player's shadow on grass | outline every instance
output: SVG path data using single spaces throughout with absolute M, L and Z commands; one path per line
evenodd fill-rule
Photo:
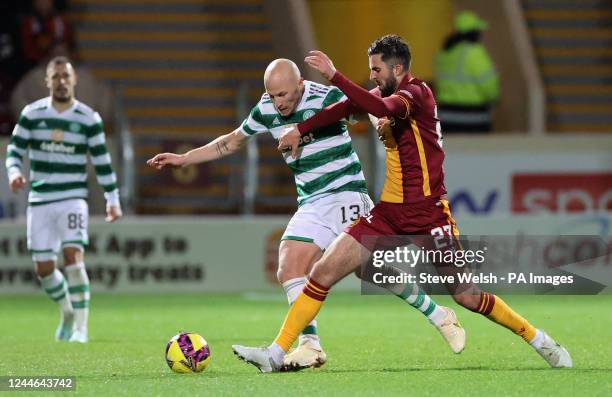
M 321 372 L 334 373 L 372 373 L 376 372 L 383 373 L 418 372 L 433 371 L 508 371 L 515 372 L 538 371 L 550 371 L 554 369 L 543 367 L 533 367 L 511 368 L 505 368 L 486 366 L 471 366 L 469 367 L 457 367 L 441 368 L 437 367 L 423 368 L 407 367 L 372 369 L 329 369 L 331 368 L 322 369 Z M 578 369 L 568 369 L 573 372 L 586 372 L 611 371 L 612 369 L 604 368 L 598 368 L 588 369 L 590 368 Z
M 206 376 L 209 379 L 224 378 L 248 377 L 295 376 L 313 375 L 318 376 L 341 374 L 360 373 L 402 373 L 436 371 L 472 371 L 476 372 L 483 371 L 489 372 L 494 371 L 524 372 L 539 371 L 552 371 L 556 373 L 559 371 L 568 371 L 574 374 L 578 373 L 582 374 L 589 373 L 607 373 L 612 372 L 612 368 L 594 368 L 566 369 L 556 370 L 544 367 L 508 368 L 500 368 L 480 366 L 472 367 L 440 368 L 412 368 L 408 367 L 398 368 L 386 368 L 373 370 L 361 369 L 322 369 L 306 370 L 295 372 L 281 372 L 270 374 L 262 374 L 254 370 L 250 373 L 242 373 L 238 374 L 233 370 L 227 370 L 216 368 L 211 371 L 206 370 Z M 163 379 L 171 382 L 175 379 L 191 379 L 196 380 L 201 379 L 199 374 L 175 374 L 165 369 L 158 371 L 143 372 L 127 374 L 116 373 L 110 374 L 100 374 L 80 375 L 76 378 L 90 381 L 119 382 L 130 380 L 144 380 L 159 381 Z

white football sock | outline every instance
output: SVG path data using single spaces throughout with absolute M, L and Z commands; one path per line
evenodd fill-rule
M 285 357 L 286 353 L 278 344 L 274 343 L 272 343 L 268 348 L 269 351 L 273 360 L 277 365 L 278 366 L 282 365 L 284 357 Z
M 537 329 L 536 328 L 536 333 L 532 340 L 528 342 L 530 345 L 536 349 L 540 349 L 541 348 L 543 344 L 545 339 L 544 334 L 541 330 Z
M 63 313 L 71 314 L 73 310 L 70 300 L 70 296 L 68 290 L 68 286 L 62 273 L 57 269 L 55 269 L 50 275 L 43 277 L 39 277 L 42 286 L 48 296 L 53 300 L 59 304 L 60 308 Z
M 65 271 L 68 282 L 68 290 L 70 293 L 70 298 L 75 315 L 75 324 L 77 329 L 82 331 L 87 329 L 90 297 L 90 285 L 84 262 L 81 262 L 73 265 L 65 266 Z
M 416 284 L 407 284 L 403 292 L 396 295 L 418 310 L 426 316 L 434 325 L 439 326 L 443 323 L 443 321 L 446 316 L 446 311 L 443 310 L 441 306 L 437 305 L 435 301 Z

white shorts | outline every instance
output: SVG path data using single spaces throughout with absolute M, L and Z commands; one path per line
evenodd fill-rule
M 367 193 L 351 192 L 341 192 L 326 196 L 300 206 L 289 222 L 281 240 L 294 240 L 314 243 L 324 251 L 344 229 L 352 224 L 362 216 L 368 214 L 374 205 Z
M 62 248 L 70 246 L 82 249 L 88 244 L 87 228 L 88 224 L 88 203 L 82 199 L 71 199 L 35 206 L 27 206 L 27 238 L 28 248 L 32 253 L 33 261 L 42 261 L 57 260 L 57 254 Z

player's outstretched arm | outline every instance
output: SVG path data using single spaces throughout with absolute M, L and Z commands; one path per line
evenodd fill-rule
M 172 166 L 183 167 L 194 164 L 212 161 L 224 157 L 241 149 L 249 138 L 243 134 L 238 128 L 231 133 L 220 136 L 211 142 L 207 144 L 192 150 L 183 154 L 167 153 L 160 153 L 147 161 L 148 165 L 159 170 L 168 165 Z

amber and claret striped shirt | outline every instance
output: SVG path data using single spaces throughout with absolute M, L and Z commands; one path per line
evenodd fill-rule
M 383 99 L 378 88 L 368 91 L 349 80 L 338 71 L 330 81 L 346 94 L 348 99 L 329 106 L 310 119 L 298 125 L 299 132 L 303 134 L 312 129 L 320 127 L 357 113 L 369 113 L 378 118 L 385 117 L 391 121 L 392 136 L 385 139 L 387 174 L 380 201 L 394 203 L 415 203 L 439 197 L 445 194 L 443 163 L 445 155 L 442 146 L 442 137 L 439 120 L 437 116 L 437 106 L 432 92 L 426 83 L 407 74 L 400 83 L 395 93 Z

